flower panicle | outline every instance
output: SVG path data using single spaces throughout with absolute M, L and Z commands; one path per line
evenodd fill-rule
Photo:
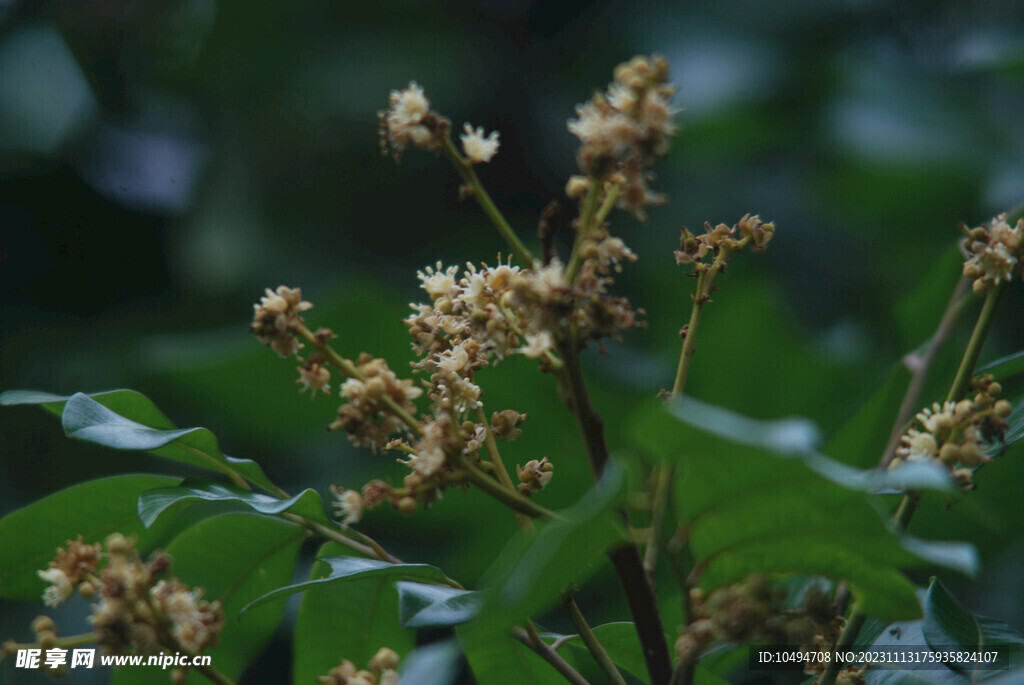
M 653 178 L 648 168 L 655 159 L 668 153 L 671 137 L 678 131 L 674 119 L 679 110 L 671 105 L 676 89 L 668 80 L 669 63 L 662 56 L 638 56 L 615 67 L 612 82 L 605 92 L 596 92 L 588 102 L 576 105 L 576 118 L 568 120 L 568 130 L 581 141 L 577 159 L 582 176 L 570 181 L 567 191 L 571 196 L 582 194 L 584 181 L 595 179 L 602 182 L 617 174 L 621 177 L 622 193 L 619 199 L 620 206 L 631 211 L 640 219 L 644 218 L 644 207 L 665 203 L 665 197 L 651 191 L 647 183 Z
M 725 249 L 729 254 L 739 250 L 749 243 L 755 251 L 763 251 L 775 234 L 775 224 L 762 221 L 758 215 L 747 214 L 732 226 L 721 223 L 715 226 L 706 222 L 704 226 L 705 232 L 700 235 L 693 234 L 685 226 L 681 228 L 680 249 L 674 252 L 677 264 L 685 266 L 696 265 L 699 269 L 704 267 L 703 261 L 709 256 L 716 257 Z
M 1013 409 L 1006 399 L 997 399 L 1003 388 L 988 374 L 972 379 L 973 399 L 935 403 L 930 407 L 926 407 L 916 414 L 915 423 L 904 433 L 889 465 L 891 471 L 907 463 L 932 463 L 947 469 L 959 486 L 966 490 L 975 489 L 973 473 L 979 467 L 991 461 L 990 446 L 1000 444 L 1008 427 L 1007 418 Z
M 1021 264 L 1024 257 L 1024 219 L 1020 219 L 1012 226 L 1008 223 L 1006 214 L 1000 214 L 987 224 L 971 229 L 961 223 L 961 229 L 966 236 L 963 242 L 965 261 L 962 274 L 973 281 L 972 286 L 976 294 L 983 295 L 1000 283 L 1012 280 L 1014 274 L 1021 274 L 1022 270 Z
M 97 634 L 97 642 L 107 654 L 154 654 L 164 650 L 178 650 L 196 653 L 216 644 L 224 622 L 220 601 L 203 600 L 203 589 L 188 586 L 170 575 L 170 558 L 162 552 L 155 552 L 144 562 L 137 552 L 134 540 L 115 532 L 102 543 L 85 544 L 81 537 L 67 541 L 47 568 L 38 572 L 39 577 L 49 583 L 43 594 L 44 603 L 53 608 L 70 597 L 76 588 L 83 598 L 93 602 L 89 619 Z M 44 615 L 33 622 L 33 628 L 42 644 L 55 639 L 55 623 Z
M 317 682 L 323 685 L 396 685 L 399 681 L 399 675 L 397 669 L 400 662 L 400 656 L 394 650 L 388 647 L 381 647 L 368 662 L 366 668 L 360 670 L 350 659 L 344 659 L 326 674 L 317 677 Z

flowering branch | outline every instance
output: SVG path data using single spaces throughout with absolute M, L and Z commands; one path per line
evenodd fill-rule
M 319 336 L 312 332 L 303 323 L 299 323 L 294 327 L 298 333 L 316 347 L 318 351 L 347 377 L 365 381 L 365 377 L 351 360 L 346 359 L 339 354 L 327 343 L 326 336 Z M 392 398 L 385 394 L 380 397 L 379 401 L 396 417 L 415 433 L 421 432 L 422 428 L 419 422 L 403 408 L 396 403 Z
M 452 142 L 450 137 L 444 136 L 442 143 L 442 150 L 455 167 L 464 181 L 470 189 L 473 197 L 497 229 L 499 233 L 508 244 L 517 258 L 526 266 L 532 265 L 535 259 L 516 234 L 495 204 L 479 179 L 471 163 L 459 153 Z
M 979 435 L 972 423 L 972 413 L 985 418 L 999 435 L 1005 428 L 1005 422 L 999 423 L 1010 411 L 1009 404 L 1001 399 L 990 411 L 967 400 L 958 401 L 971 388 L 973 375 L 985 341 L 994 321 L 994 313 L 1002 295 L 1024 256 L 1024 219 L 1019 219 L 1012 228 L 1004 214 L 994 218 L 988 225 L 972 229 L 960 225 L 967 237 L 963 244 L 968 257 L 963 268 L 963 275 L 973 281 L 972 290 L 986 298 L 943 406 L 935 405 L 934 411 L 926 410 L 917 415 L 927 432 L 922 433 L 911 428 L 902 438 L 909 459 L 919 449 L 931 457 L 934 451 L 943 464 L 968 461 L 984 463 L 985 458 L 977 442 L 959 447 L 951 441 L 944 442 L 940 450 L 933 434 L 941 432 L 940 420 L 954 427 L 958 419 Z M 906 491 L 891 521 L 899 532 L 906 531 L 920 501 L 920 494 Z M 853 644 L 867 616 L 854 607 L 836 647 L 840 650 Z M 841 665 L 834 660 L 826 668 L 818 685 L 834 685 Z M 999 390 L 998 383 L 992 383 L 978 395 L 990 408 Z M 970 468 L 965 473 L 965 485 L 971 485 Z M 898 457 L 890 462 L 889 469 L 899 465 Z M 952 315 L 949 307 L 942 320 Z M 989 412 L 996 414 L 994 421 L 988 417 Z
M 643 650 L 652 685 L 664 685 L 669 682 L 672 670 L 656 596 L 647 576 L 637 546 L 629 544 L 610 553 L 610 558 L 622 584 Z M 571 337 L 562 342 L 562 356 L 565 364 L 561 378 L 563 395 L 577 422 L 595 478 L 599 478 L 608 460 L 608 452 L 604 436 L 603 421 L 591 405 L 579 363 L 577 344 Z M 629 521 L 623 511 L 623 518 Z
M 493 428 L 488 424 L 482 405 L 477 406 L 475 411 L 478 423 L 485 427 L 485 446 L 498 479 L 505 488 L 511 492 L 517 491 L 502 461 L 494 436 Z M 534 530 L 531 517 L 518 510 L 513 510 L 520 527 L 527 531 Z

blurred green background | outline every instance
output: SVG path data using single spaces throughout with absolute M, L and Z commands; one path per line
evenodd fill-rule
M 574 105 L 608 82 L 613 66 L 637 53 L 661 52 L 671 60 L 683 127 L 654 184 L 672 200 L 642 224 L 617 212 L 612 227 L 642 258 L 623 272 L 619 285 L 647 315 L 648 326 L 587 360 L 597 407 L 605 412 L 613 447 L 619 447 L 628 409 L 671 382 L 693 284 L 673 262 L 680 225 L 728 222 L 754 211 L 780 227 L 766 254 L 736 258 L 704 320 L 688 393 L 757 417 L 809 416 L 830 432 L 893 364 L 928 337 L 955 281 L 955 262 L 929 273 L 954 242 L 957 222 L 978 223 L 1024 200 L 1024 2 L 722 1 L 693 3 L 392 2 L 177 0 L 0 0 L 0 389 L 32 388 L 62 393 L 130 387 L 149 395 L 180 425 L 209 426 L 228 454 L 256 459 L 287 490 L 337 483 L 355 488 L 371 477 L 402 473 L 389 459 L 355 451 L 342 435 L 325 433 L 337 401 L 297 395 L 294 363 L 278 359 L 246 333 L 252 305 L 266 286 L 297 285 L 316 306 L 306 320 L 336 330 L 340 352 L 382 355 L 400 372 L 413 357 L 402 324 L 409 302 L 423 299 L 414 270 L 432 262 L 491 261 L 505 248 L 474 204 L 457 201 L 458 180 L 443 160 L 411 150 L 400 167 L 378 153 L 376 114 L 390 91 L 415 79 L 458 129 L 464 121 L 501 131 L 501 153 L 479 172 L 497 202 L 530 245 L 541 209 L 558 198 L 564 229 L 574 211 L 562 190 L 574 167 L 574 140 L 564 127 Z M 985 574 L 976 584 L 952 583 L 974 610 L 1024 625 L 1024 545 L 1012 477 L 1024 468 L 994 466 L 969 507 L 938 512 L 914 532 L 975 538 L 983 548 Z M 110 473 L 168 469 L 155 459 L 67 442 L 53 418 L 29 407 L 0 412 L 0 514 L 82 479 Z M 405 519 L 385 510 L 368 516 L 367 529 L 402 557 L 434 561 L 462 582 L 472 585 L 516 526 L 510 517 L 475 493 L 450 492 L 432 511 Z M 519 357 L 480 373 L 487 411 L 513 408 L 531 414 L 522 439 L 503 448 L 507 464 L 551 455 L 557 477 L 538 500 L 550 507 L 568 505 L 587 488 L 575 427 L 545 378 Z M 1011 289 L 985 360 L 1018 349 L 1024 336 L 1021 290 Z M 0 636 L 23 636 L 37 608 L 0 603 Z M 248 682 L 284 682 L 288 649 L 280 642 Z M 597 601 L 593 622 L 615 616 L 617 607 Z M 949 384 L 951 357 L 940 364 L 935 388 Z M 616 583 L 603 573 L 591 589 L 595 598 Z M 960 326 L 951 346 L 961 348 L 970 329 Z

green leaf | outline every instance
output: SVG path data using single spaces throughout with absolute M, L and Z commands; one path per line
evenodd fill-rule
M 789 419 L 779 422 L 754 421 L 688 399 L 667 409 L 653 405 L 637 417 L 634 432 L 637 441 L 649 451 L 679 461 L 674 494 L 676 513 L 689 530 L 691 547 L 700 566 L 700 586 L 707 590 L 740 580 L 752 572 L 813 574 L 846 581 L 854 592 L 861 611 L 890 621 L 921 616 L 913 585 L 896 569 L 922 566 L 925 562 L 948 564 L 970 574 L 978 564 L 972 547 L 957 543 L 934 543 L 895 536 L 864 494 L 899 484 L 900 472 L 881 475 L 859 471 L 814 452 L 816 432 L 802 420 Z M 908 475 L 916 484 L 948 488 L 948 479 L 925 470 Z
M 354 580 L 376 577 L 384 577 L 394 580 L 400 578 L 418 578 L 443 582 L 447 579 L 441 569 L 425 564 L 398 564 L 349 556 L 333 556 L 319 558 L 318 568 L 328 570 L 320 575 L 314 574 L 310 580 L 278 588 L 256 599 L 242 609 L 242 613 L 260 605 L 310 589 L 317 586 L 350 582 Z
M 487 596 L 479 616 L 467 626 L 467 641 L 495 640 L 513 625 L 545 608 L 571 584 L 592 573 L 603 554 L 621 540 L 623 535 L 616 508 L 624 494 L 625 472 L 615 461 L 609 461 L 600 482 L 576 504 L 560 513 L 562 519 L 545 525 L 537 535 L 528 536 L 522 531 L 508 544 L 486 576 Z
M 963 257 L 955 240 L 950 245 L 920 279 L 914 289 L 897 303 L 893 313 L 894 321 L 901 335 L 903 348 L 908 349 L 932 335 L 961 277 L 963 262 Z M 890 425 L 895 412 L 889 419 Z
M 215 667 L 234 681 L 238 680 L 275 632 L 284 612 L 284 605 L 264 607 L 249 613 L 241 620 L 237 618 L 239 610 L 257 597 L 292 579 L 301 543 L 309 533 L 295 524 L 248 513 L 231 513 L 203 520 L 185 531 L 171 542 L 166 549 L 173 561 L 172 571 L 183 583 L 204 588 L 206 599 L 222 601 L 225 623 L 218 644 L 206 651 Z M 153 674 L 145 669 L 119 669 L 115 680 L 117 685 L 153 683 Z M 189 682 L 198 683 L 206 682 L 202 676 L 191 673 Z
M 964 683 L 963 677 L 941 664 L 925 664 L 892 662 L 883 667 L 869 668 L 865 677 L 866 685 L 933 685 L 937 683 Z M 859 643 L 861 649 L 867 648 L 891 651 L 897 648 L 903 648 L 910 652 L 919 653 L 927 644 L 922 631 L 922 620 L 892 623 L 880 630 L 876 629 L 877 637 L 870 643 L 870 647 L 865 647 L 863 643 Z
M 614 622 L 593 627 L 592 631 L 611 659 L 620 670 L 642 679 L 647 677 L 647 671 L 642 649 L 634 624 L 630 622 Z M 578 651 L 578 656 L 583 659 L 593 659 L 580 637 L 576 635 L 566 641 L 565 646 Z
M 45 497 L 0 519 L 0 538 L 3 542 L 3 552 L 0 556 L 0 597 L 19 600 L 39 600 L 45 583 L 37 577 L 36 571 L 47 567 L 58 547 L 80 535 L 86 543 L 101 541 L 115 531 L 137 537 L 140 551 L 145 553 L 161 542 L 176 523 L 169 518 L 147 531 L 139 521 L 136 508 L 140 493 L 149 489 L 177 484 L 181 479 L 167 476 L 134 474 L 109 477 L 78 484 Z
M 270 491 L 275 489 L 258 464 L 250 460 L 230 457 L 221 453 L 215 436 L 207 429 L 196 428 L 177 431 L 173 423 L 143 394 L 130 390 L 116 390 L 87 394 L 80 393 L 70 396 L 63 396 L 32 390 L 14 390 L 0 394 L 0 406 L 37 405 L 57 415 L 65 415 L 71 405 L 71 416 L 63 416 L 65 431 L 69 436 L 117 449 L 137 449 L 150 451 L 159 456 L 227 474 L 237 473 L 253 484 Z M 180 441 L 167 434 L 180 433 Z M 76 430 L 76 435 L 70 435 L 69 424 Z M 132 437 L 137 441 L 138 446 L 131 446 Z M 161 442 L 161 437 L 168 439 L 167 443 Z
M 452 639 L 444 642 L 427 645 L 416 649 L 402 660 L 400 667 L 401 682 L 419 685 L 452 685 L 455 681 L 459 674 L 459 664 L 460 654 L 457 643 Z
M 984 640 L 979 623 L 974 615 L 962 607 L 937 578 L 933 578 L 929 587 L 925 603 L 925 614 L 922 624 L 922 630 L 928 645 L 935 649 L 954 646 L 974 649 L 984 646 Z M 955 663 L 949 665 L 955 670 L 960 670 Z
M 1006 624 L 976 615 L 964 608 L 937 578 L 933 578 L 928 590 L 924 605 L 925 613 L 921 628 L 926 642 L 935 651 L 947 650 L 951 647 L 959 647 L 967 651 L 983 650 L 998 646 L 1012 647 L 1014 652 L 1020 652 L 1024 642 L 1024 635 Z M 969 675 L 975 670 L 972 664 L 949 663 L 950 669 Z M 1001 654 L 999 659 L 1004 660 L 1011 655 Z
M 478 639 L 470 625 L 458 627 L 456 633 L 477 683 L 512 683 L 530 685 L 563 685 L 566 681 L 556 670 L 532 650 L 507 633 L 496 634 L 485 640 Z
M 483 593 L 458 589 L 446 586 L 427 584 L 405 581 L 399 581 L 396 585 L 399 595 L 399 607 L 401 623 L 407 627 L 452 626 L 467 622 L 476 616 L 484 599 Z
M 308 489 L 288 499 L 280 499 L 264 494 L 202 479 L 186 479 L 180 486 L 160 488 L 147 491 L 140 496 L 138 504 L 138 516 L 148 528 L 162 514 L 169 509 L 181 503 L 200 501 L 211 502 L 226 502 L 242 504 L 260 513 L 274 515 L 288 512 L 300 515 L 326 525 L 332 525 L 324 511 L 322 500 L 316 491 Z
M 403 656 L 411 652 L 415 644 L 413 631 L 404 628 L 399 621 L 398 596 L 392 586 L 396 576 L 388 574 L 365 574 L 347 578 L 345 582 L 310 584 L 303 595 L 294 629 L 294 661 L 292 683 L 315 683 L 317 676 L 325 674 L 344 658 L 351 660 L 362 669 L 381 646 L 387 646 Z M 335 543 L 326 543 L 318 552 L 323 559 L 338 559 L 336 555 L 345 553 L 345 548 Z M 315 581 L 328 577 L 334 567 L 322 560 L 314 565 L 310 578 Z
M 68 437 L 116 449 L 149 451 L 161 457 L 230 475 L 236 474 L 265 489 L 273 490 L 274 486 L 265 476 L 258 464 L 249 460 L 227 457 L 221 453 L 217 439 L 207 428 L 175 429 L 147 398 L 137 393 L 127 395 L 110 393 L 105 399 L 116 397 L 119 404 L 127 405 L 130 410 L 126 415 L 109 408 L 99 401 L 80 392 L 67 399 L 62 416 L 62 424 Z
M 830 436 L 822 451 L 840 462 L 866 468 L 870 468 L 878 463 L 887 444 L 892 426 L 912 375 L 903 363 L 893 364 L 865 399 L 861 400 L 853 411 L 841 421 L 839 428 Z
M 1024 373 L 1024 349 L 995 360 L 977 369 L 975 375 L 990 373 L 994 375 L 997 381 L 1001 383 L 1019 374 Z
M 1013 410 L 1011 414 L 1007 419 L 1009 425 L 1005 434 L 1003 443 L 1007 448 L 1024 438 L 1024 395 L 1018 397 L 1012 402 Z

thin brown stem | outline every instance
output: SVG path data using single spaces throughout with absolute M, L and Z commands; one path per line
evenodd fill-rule
M 880 462 L 881 467 L 887 466 L 893 458 L 900 439 L 919 404 L 920 396 L 929 372 L 939 352 L 951 335 L 954 325 L 970 298 L 969 291 L 970 283 L 968 279 L 962 277 L 958 282 L 943 314 L 939 324 L 931 338 L 923 354 L 912 363 L 907 365 L 912 375 L 893 424 L 893 428 Z
M 517 491 L 506 468 L 503 463 L 493 432 L 485 415 L 482 405 L 478 405 L 475 410 L 477 421 L 485 427 L 485 447 L 500 483 L 507 489 L 513 492 Z M 528 532 L 534 532 L 534 528 L 531 517 L 514 509 L 513 512 L 521 528 Z
M 654 586 L 657 566 L 658 554 L 661 542 L 661 534 L 667 502 L 672 473 L 671 465 L 667 462 L 659 465 L 656 469 L 657 474 L 654 495 L 652 503 L 652 522 L 644 553 L 644 567 L 651 585 Z
M 583 259 L 583 244 L 589 235 L 598 207 L 601 191 L 601 181 L 591 176 L 589 188 L 582 204 L 578 226 L 573 248 L 566 269 L 566 280 L 570 285 L 574 283 L 582 265 Z
M 636 544 L 628 544 L 612 551 L 609 555 L 618 575 L 626 597 L 643 650 L 646 664 L 652 685 L 664 685 L 669 682 L 672 672 L 670 658 L 655 594 L 648 579 Z M 593 408 L 583 379 L 575 333 L 571 330 L 569 335 L 560 341 L 564 366 L 561 376 L 562 393 L 577 422 L 594 477 L 599 479 L 609 458 L 601 416 Z M 624 511 L 620 514 L 628 528 L 628 518 Z
M 683 333 L 683 342 L 674 383 L 669 398 L 677 398 L 683 393 L 691 364 L 696 349 L 695 344 L 697 331 L 705 305 L 710 301 L 710 295 L 715 277 L 725 269 L 729 258 L 744 247 L 749 241 L 750 237 L 743 237 L 733 249 L 723 245 L 710 266 L 698 264 L 696 268 L 698 274 L 696 292 L 694 296 L 690 319 Z
M 596 662 L 609 678 L 614 685 L 626 685 L 624 678 L 590 627 L 571 594 L 568 594 L 565 604 L 568 613 L 582 640 Z
M 513 636 L 520 642 L 532 650 L 548 663 L 572 685 L 591 685 L 588 681 L 556 652 L 553 648 L 541 639 L 532 623 L 527 622 L 528 630 L 517 628 L 513 629 Z
M 462 454 L 453 456 L 457 467 L 463 470 L 466 480 L 479 488 L 492 497 L 513 510 L 524 514 L 532 518 L 539 518 L 562 519 L 558 514 L 539 505 L 513 491 L 509 491 L 497 481 L 484 473 L 466 459 Z
M 347 377 L 365 381 L 365 377 L 353 362 L 343 357 L 338 353 L 325 341 L 319 338 L 303 324 L 299 323 L 296 327 L 295 331 L 316 347 L 319 352 L 332 364 Z M 422 428 L 419 422 L 387 395 L 383 395 L 380 399 L 381 403 L 395 416 L 404 423 L 415 433 L 420 433 Z

